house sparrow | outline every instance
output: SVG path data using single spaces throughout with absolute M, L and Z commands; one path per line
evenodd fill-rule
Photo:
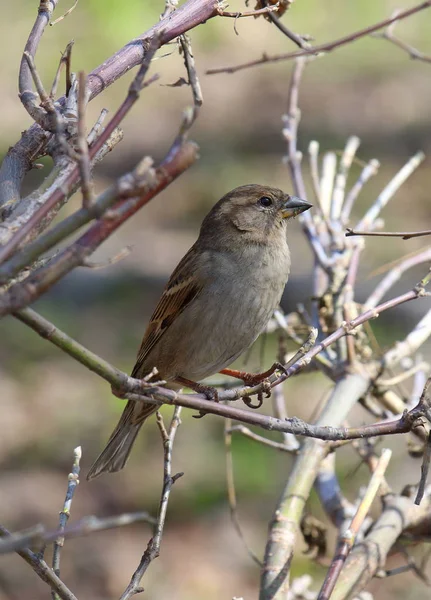
M 290 255 L 286 237 L 287 221 L 310 208 L 312 204 L 271 187 L 251 184 L 236 188 L 224 196 L 212 209 L 203 221 L 198 239 L 175 269 L 154 312 L 146 330 L 131 377 L 144 378 L 156 366 L 159 377 L 166 381 L 168 387 L 188 387 L 198 391 L 206 388 L 196 383 L 224 369 L 238 358 L 256 339 L 265 328 L 275 309 L 279 304 L 290 271 Z M 139 429 L 148 416 L 157 410 L 157 406 L 129 401 L 105 448 L 89 471 L 87 479 L 91 479 L 102 473 L 119 471 L 124 467 Z M 226 374 L 236 373 L 226 369 Z

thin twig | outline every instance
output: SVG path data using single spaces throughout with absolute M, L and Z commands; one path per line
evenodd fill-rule
M 113 200 L 119 200 L 109 214 L 104 213 L 104 218 L 100 219 L 74 243 L 61 252 L 48 265 L 37 270 L 25 281 L 11 286 L 0 298 L 0 314 L 4 314 L 24 306 L 41 295 L 63 276 L 84 261 L 108 237 L 126 220 L 154 197 L 194 163 L 197 158 L 197 148 L 194 143 L 181 141 L 175 142 L 165 159 L 155 170 L 150 169 L 146 177 L 133 177 L 131 182 L 123 181 L 123 189 L 118 190 L 114 187 L 108 196 L 109 204 Z M 80 215 L 88 220 L 88 214 Z M 59 227 L 64 227 L 62 222 Z
M 421 476 L 416 497 L 414 501 L 416 505 L 420 505 L 424 495 L 428 474 L 431 458 L 431 433 L 430 433 L 426 444 L 424 449 L 424 453 L 423 460 L 421 468 Z M 421 397 L 420 402 L 424 402 L 429 401 L 429 389 L 431 385 L 431 377 L 429 377 L 424 387 Z
M 74 40 L 71 40 L 67 45 L 65 50 L 62 54 L 59 63 L 56 74 L 54 78 L 49 96 L 53 99 L 55 98 L 59 81 L 60 75 L 64 67 L 66 68 L 66 90 L 65 95 L 68 96 L 70 91 L 71 85 L 71 56 L 72 48 L 74 44 Z
M 402 40 L 393 34 L 395 29 L 396 21 L 388 26 L 384 32 L 381 32 L 372 34 L 372 37 L 384 39 L 408 53 L 409 57 L 412 59 L 421 61 L 431 63 L 431 56 L 425 54 Z M 395 17 L 399 12 L 398 10 L 393 12 Z
M 85 121 L 86 105 L 87 100 L 86 81 L 85 73 L 81 71 L 78 75 L 78 109 L 77 132 L 77 144 L 79 153 L 78 158 L 78 166 L 80 174 L 82 195 L 83 195 L 83 207 L 88 208 L 94 202 L 91 180 L 91 166 Z
M 70 591 L 68 587 L 64 584 L 43 559 L 29 549 L 25 548 L 21 550 L 17 550 L 17 554 L 23 558 L 28 563 L 38 576 L 41 579 L 50 586 L 53 591 L 55 591 L 62 600 L 77 600 L 76 596 Z M 8 538 L 12 535 L 6 528 L 0 525 L 0 538 Z
M 181 408 L 176 406 L 168 432 L 165 428 L 161 414 L 157 412 L 157 422 L 162 438 L 164 453 L 163 486 L 157 521 L 153 535 L 149 542 L 138 567 L 132 577 L 131 581 L 119 600 L 127 600 L 144 589 L 139 586 L 143 576 L 152 561 L 159 556 L 162 537 L 170 494 L 173 485 L 177 479 L 181 477 L 184 473 L 178 473 L 172 476 L 172 453 L 176 432 L 181 422 L 180 420 Z
M 342 210 L 345 197 L 345 190 L 349 171 L 360 144 L 360 139 L 356 136 L 350 136 L 347 141 L 342 155 L 339 162 L 338 171 L 335 178 L 331 208 L 331 220 L 336 221 L 340 220 Z
M 427 230 L 412 232 L 380 232 L 360 231 L 356 231 L 350 228 L 347 228 L 346 237 L 356 236 L 383 237 L 400 237 L 404 240 L 407 240 L 413 238 L 431 235 L 431 230 Z
M 237 432 L 248 438 L 253 440 L 261 444 L 280 451 L 290 453 L 296 453 L 298 448 L 293 448 L 286 444 L 282 443 L 276 442 L 265 437 L 259 435 L 255 433 L 248 428 L 242 425 L 237 425 L 233 426 L 228 426 L 227 433 L 232 433 Z M 225 423 L 227 423 L 227 419 Z
M 420 165 L 425 158 L 425 154 L 421 151 L 419 151 L 401 168 L 384 188 L 355 229 L 358 230 L 371 230 L 372 226 L 382 210 L 393 197 L 398 190 Z
M 431 459 L 431 432 L 428 437 L 428 440 L 425 446 L 422 465 L 421 468 L 421 476 L 416 497 L 414 503 L 419 506 L 424 496 L 425 490 Z
M 279 7 L 278 3 L 274 5 L 269 5 L 267 0 L 261 0 L 265 8 L 275 8 L 274 12 L 270 11 L 267 15 L 267 19 L 271 21 L 281 32 L 299 47 L 304 49 L 310 46 L 309 42 L 304 37 L 300 36 L 289 29 L 281 22 L 278 15 L 276 14 Z
M 399 21 L 431 6 L 431 0 L 428 0 L 387 19 L 343 37 L 337 40 L 316 46 L 312 46 L 304 50 L 271 56 L 265 55 L 261 58 L 256 60 L 230 67 L 211 69 L 207 71 L 207 74 L 227 73 L 231 74 L 244 69 L 268 63 L 273 63 L 305 56 L 323 53 L 327 53 L 383 28 L 396 21 Z
M 256 10 L 239 12 L 231 12 L 223 10 L 218 4 L 216 8 L 217 15 L 221 17 L 234 18 L 236 19 L 246 17 L 257 17 L 261 15 L 267 15 L 270 13 L 279 9 L 278 3 L 273 5 L 269 6 Z
M 347 560 L 332 594 L 332 600 L 344 600 L 348 598 L 357 598 L 386 562 L 389 554 L 400 535 L 406 530 L 413 528 L 429 529 L 430 495 L 426 496 L 427 501 L 422 503 L 420 507 L 415 506 L 411 498 L 394 494 L 385 498 L 384 509 L 362 542 L 354 547 Z
M 368 309 L 373 308 L 377 305 L 396 282 L 400 280 L 404 272 L 418 265 L 431 261 L 431 248 L 428 248 L 404 259 L 400 262 L 390 271 L 386 275 L 380 282 L 364 303 L 364 308 Z
M 203 104 L 203 99 L 202 92 L 197 73 L 190 38 L 185 34 L 179 38 L 184 57 L 184 61 L 193 95 L 193 99 L 195 107 L 194 120 L 197 116 L 198 110 Z
M 103 261 L 96 262 L 88 259 L 84 259 L 83 266 L 88 268 L 96 270 L 105 268 L 121 261 L 125 258 L 130 255 L 133 247 L 134 246 L 130 245 L 123 248 L 113 256 Z
M 160 44 L 159 38 L 153 38 L 152 43 L 138 72 L 131 84 L 126 98 L 122 104 L 97 140 L 89 150 L 90 160 L 92 160 L 112 133 L 119 125 L 138 99 L 142 88 L 145 76 L 149 68 L 152 59 Z M 33 213 L 29 219 L 0 250 L 0 263 L 4 262 L 14 252 L 17 247 L 28 235 L 32 230 L 45 216 L 45 215 L 63 199 L 67 192 L 79 178 L 79 170 L 77 166 L 71 172 L 61 187 L 55 189 L 53 193 L 37 211 Z M 147 82 L 146 86 L 155 79 L 153 78 Z
M 38 7 L 36 20 L 26 43 L 21 61 L 18 81 L 19 97 L 24 107 L 32 118 L 44 129 L 52 130 L 54 124 L 45 111 L 38 103 L 38 97 L 33 90 L 32 82 L 36 79 L 40 85 L 38 90 L 39 94 L 43 87 L 34 67 L 34 57 L 36 53 L 41 39 L 46 27 L 50 20 L 53 10 L 55 10 L 59 0 L 51 0 L 48 2 L 40 2 Z
M 342 223 L 347 223 L 348 221 L 355 202 L 365 184 L 368 182 L 371 177 L 377 174 L 380 164 L 377 159 L 371 159 L 364 167 L 358 179 L 352 187 L 346 198 L 343 208 L 341 216 Z
M 251 559 L 261 568 L 262 563 L 245 539 L 239 519 L 237 509 L 237 501 L 235 485 L 232 448 L 232 432 L 240 430 L 236 427 L 232 427 L 232 422 L 230 419 L 226 419 L 224 423 L 224 435 L 226 474 L 227 493 L 230 511 L 230 515 L 232 523 L 237 534 Z M 252 437 L 242 431 L 240 432 L 246 435 Z M 253 435 L 251 431 L 247 430 Z
M 317 203 L 317 208 L 322 212 L 320 204 L 320 179 L 318 162 L 319 154 L 319 142 L 315 140 L 311 140 L 309 144 L 308 150 L 311 176 L 313 187 L 314 196 Z
M 80 537 L 90 535 L 96 532 L 117 528 L 140 522 L 145 522 L 153 526 L 157 523 L 156 519 L 152 517 L 146 512 L 135 512 L 133 513 L 124 513 L 117 515 L 103 518 L 99 518 L 93 515 L 85 517 L 71 525 L 66 526 L 63 530 L 48 530 L 42 525 L 37 525 L 25 531 L 13 533 L 8 537 L 0 541 L 0 554 L 4 554 L 17 551 L 30 545 L 35 545 L 46 544 L 55 541 L 60 534 L 65 539 Z
M 68 521 L 72 502 L 75 491 L 79 483 L 80 464 L 80 460 L 82 456 L 82 451 L 80 445 L 74 449 L 74 461 L 72 466 L 72 470 L 68 477 L 68 485 L 65 499 L 63 507 L 60 512 L 59 533 L 53 545 L 53 552 L 52 567 L 55 574 L 60 578 L 60 562 L 61 550 L 64 544 L 64 531 Z M 58 595 L 53 590 L 52 594 L 53 600 L 58 600 Z
M 355 542 L 356 538 L 364 520 L 370 509 L 372 502 L 377 494 L 392 455 L 392 451 L 388 449 L 383 450 L 378 464 L 374 472 L 368 485 L 367 490 L 361 502 L 348 530 L 342 535 L 339 542 L 332 562 L 324 582 L 318 596 L 317 600 L 329 600 L 341 570 Z
M 59 22 L 63 20 L 65 18 L 74 10 L 77 5 L 79 0 L 75 0 L 75 1 L 71 8 L 68 9 L 64 14 L 59 17 L 54 21 L 50 22 L 50 26 L 54 26 L 55 25 Z

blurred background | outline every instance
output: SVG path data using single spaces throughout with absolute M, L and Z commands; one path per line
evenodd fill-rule
M 281 135 L 281 118 L 286 109 L 291 62 L 267 65 L 230 75 L 205 75 L 207 69 L 239 63 L 268 54 L 294 50 L 292 43 L 264 19 L 239 19 L 235 35 L 233 19 L 214 19 L 190 33 L 205 102 L 191 136 L 200 146 L 201 160 L 107 241 L 93 259 L 104 261 L 130 244 L 133 252 L 119 263 L 99 270 L 79 269 L 69 275 L 34 306 L 39 312 L 86 346 L 125 371 L 130 370 L 152 309 L 174 266 L 196 238 L 201 219 L 216 200 L 233 187 L 247 183 L 264 183 L 290 190 L 289 173 L 282 160 L 286 147 Z M 0 323 L 1 432 L 0 439 L 0 522 L 13 531 L 41 522 L 54 529 L 63 503 L 75 445 L 83 445 L 82 476 L 72 507 L 73 521 L 90 514 L 105 516 L 144 509 L 156 515 L 162 480 L 162 446 L 154 420 L 145 426 L 125 471 L 87 483 L 84 476 L 106 441 L 124 406 L 112 395 L 107 384 L 9 316 Z M 363 213 L 386 183 L 419 148 L 430 154 L 431 65 L 409 59 L 407 54 L 383 40 L 367 37 L 308 64 L 300 91 L 301 122 L 298 147 L 306 153 L 310 139 L 319 139 L 321 150 L 341 151 L 349 134 L 360 136 L 359 161 L 379 158 L 381 170 L 362 193 L 355 208 L 353 221 Z M 173 469 L 186 472 L 173 488 L 160 558 L 151 565 L 143 583 L 152 598 L 162 600 L 256 598 L 260 571 L 250 559 L 231 525 L 226 492 L 223 422 L 214 415 L 197 421 L 185 410 L 177 437 Z M 73 38 L 72 69 L 89 71 L 157 21 L 163 9 L 163 0 L 89 0 L 80 3 L 71 15 L 45 33 L 35 62 L 49 89 L 62 49 Z M 175 43 L 161 49 L 151 68 L 162 78 L 145 91 L 123 124 L 126 137 L 96 170 L 95 186 L 99 192 L 147 155 L 159 160 L 170 146 L 191 96 L 188 87 L 168 87 L 186 74 Z M 151 535 L 148 525 L 136 525 L 68 541 L 62 554 L 62 577 L 79 598 L 107 599 L 118 597 L 128 582 Z M 292 459 L 246 439 L 234 437 L 233 450 L 240 517 L 246 539 L 259 556 L 263 555 L 267 525 L 290 470 Z M 3 5 L 0 33 L 4 50 L 0 55 L 1 99 L 1 157 L 31 123 L 17 97 L 17 75 L 23 47 L 37 11 L 37 0 L 24 0 Z M 395 8 L 407 8 L 411 3 L 398 0 L 347 2 L 340 0 L 297 0 L 282 20 L 292 31 L 310 34 L 318 44 L 329 41 L 388 17 Z M 395 197 L 383 214 L 386 230 L 413 230 L 427 228 L 431 218 L 429 157 Z M 373 270 L 427 244 L 427 237 L 409 241 L 372 239 L 363 255 L 356 299 L 360 302 L 377 283 Z M 0 600 L 46 599 L 48 589 L 17 555 L 0 558 Z M 287 311 L 310 298 L 312 257 L 296 222 L 288 231 L 293 257 L 292 275 L 283 301 Z M 332 383 L 315 373 L 290 380 L 285 386 L 289 412 L 310 420 Z M 404 336 L 427 308 L 423 301 L 406 305 L 386 315 L 372 326 L 383 349 Z M 429 590 L 411 573 L 376 582 L 370 588 L 378 598 L 429 598 Z M 399 439 L 387 478 L 396 489 L 418 480 L 420 463 L 406 456 L 404 441 Z M 429 54 L 429 10 L 398 24 L 397 35 Z M 347 448 L 338 467 L 343 489 L 352 500 L 369 475 L 363 467 L 352 477 L 358 459 Z M 90 103 L 88 123 L 92 123 L 103 106 L 114 112 L 125 95 L 132 72 Z M 293 566 L 294 577 L 309 571 L 319 582 L 326 571 L 298 551 Z M 29 173 L 25 189 L 30 192 L 50 170 L 48 160 L 44 170 Z M 409 273 L 393 291 L 408 290 L 424 273 L 419 269 Z M 247 370 L 259 369 L 261 352 L 258 341 L 248 360 Z M 267 339 L 264 366 L 272 364 L 277 340 Z M 63 210 L 63 215 L 78 208 L 79 194 Z M 308 508 L 325 520 L 315 497 Z M 366 417 L 360 408 L 351 417 L 358 424 Z M 362 163 L 353 165 L 351 182 L 360 174 Z M 244 10 L 243 4 L 233 1 L 229 10 Z M 71 4 L 59 2 L 57 17 Z M 170 409 L 162 410 L 168 420 Z

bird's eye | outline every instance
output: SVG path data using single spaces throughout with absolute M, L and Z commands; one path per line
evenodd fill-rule
M 264 196 L 259 199 L 259 202 L 260 206 L 267 208 L 271 206 L 272 206 L 273 202 L 271 198 Z

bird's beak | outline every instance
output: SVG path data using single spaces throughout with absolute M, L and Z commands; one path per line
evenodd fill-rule
M 290 196 L 288 200 L 284 204 L 281 209 L 281 211 L 283 218 L 288 218 L 295 217 L 312 207 L 312 204 L 306 201 L 294 196 Z

